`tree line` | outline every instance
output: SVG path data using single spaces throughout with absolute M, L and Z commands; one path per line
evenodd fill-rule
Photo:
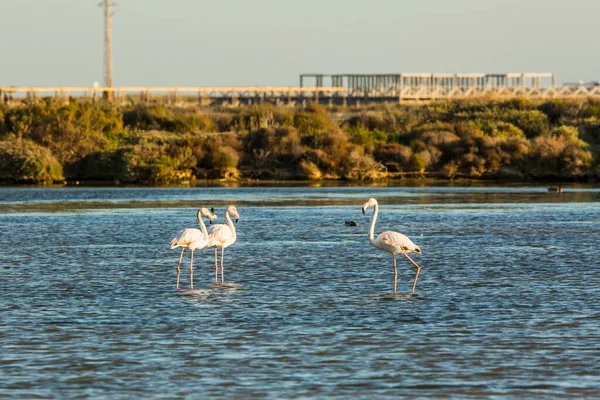
M 118 105 L 79 99 L 44 99 L 0 106 L 0 180 L 6 183 L 52 183 L 68 181 L 96 181 L 149 184 L 167 184 L 209 179 L 316 180 L 371 180 L 397 178 L 408 175 L 452 179 L 568 180 L 589 181 L 600 179 L 600 100 L 560 100 L 532 101 L 518 98 L 509 100 L 484 99 L 413 104 L 379 104 L 361 108 L 341 107 L 324 107 L 313 103 L 305 107 L 287 107 L 268 104 L 234 107 L 217 106 L 205 107 L 185 105 L 173 106 L 157 103 Z

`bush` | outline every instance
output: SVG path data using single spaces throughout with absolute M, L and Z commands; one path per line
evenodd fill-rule
M 310 147 L 319 147 L 321 144 L 321 140 L 325 133 L 326 132 L 338 129 L 337 125 L 329 116 L 325 108 L 321 106 L 313 104 L 308 107 L 306 111 L 299 111 L 294 114 L 292 124 L 299 132 L 303 143 L 304 144 Z
M 90 102 L 80 103 L 73 101 L 68 104 L 60 103 L 51 99 L 45 99 L 41 102 L 29 104 L 10 109 L 5 115 L 5 129 L 20 138 L 27 139 L 50 149 L 60 162 L 68 168 L 71 164 L 92 153 L 104 148 L 112 141 L 116 141 L 118 134 L 122 129 L 122 125 L 116 111 L 110 107 L 95 105 Z
M 306 160 L 302 160 L 300 164 L 300 168 L 302 173 L 302 175 L 305 179 L 314 180 L 321 180 L 323 177 L 323 175 L 318 167 L 315 163 Z
M 0 180 L 18 183 L 40 183 L 45 184 L 62 181 L 64 180 L 62 166 L 49 150 L 29 140 L 24 140 L 13 137 L 0 142 Z
M 583 140 L 592 145 L 600 145 L 600 119 L 592 118 L 587 118 L 583 123 L 581 127 L 582 131 L 582 135 L 581 136 Z
M 410 147 L 399 144 L 381 144 L 375 149 L 374 156 L 375 160 L 385 165 L 388 170 L 392 172 L 400 172 L 409 169 L 410 165 L 412 153 Z
M 201 128 L 211 130 L 215 128 L 212 122 L 200 117 L 195 114 L 188 113 L 182 110 L 174 112 L 166 106 L 162 104 L 149 105 L 145 104 L 138 104 L 132 109 L 123 112 L 123 125 L 132 129 L 141 130 L 159 130 L 180 133 L 190 132 Z
M 535 138 L 532 143 L 531 152 L 528 157 L 529 165 L 529 170 L 532 176 L 544 178 L 558 178 L 562 179 L 570 177 L 581 177 L 590 174 L 594 165 L 592 155 L 590 151 L 586 149 L 587 145 L 578 139 L 572 137 L 567 134 L 555 135 Z
M 378 143 L 385 143 L 387 139 L 387 135 L 383 131 L 376 129 L 372 131 L 367 129 L 363 125 L 358 125 L 348 129 L 348 134 L 349 134 L 351 143 L 364 147 L 367 153 L 372 153 Z
M 374 104 L 360 110 L 346 108 L 330 109 L 313 104 L 305 108 L 277 107 L 267 103 L 246 107 L 176 107 L 159 104 L 141 104 L 125 107 L 71 99 L 67 102 L 44 99 L 0 106 L 0 139 L 4 147 L 2 151 L 4 179 L 44 182 L 63 178 L 62 165 L 67 179 L 160 183 L 189 181 L 199 178 L 235 179 L 239 178 L 378 179 L 392 172 L 411 171 L 419 173 L 432 172 L 450 178 L 461 176 L 477 178 L 490 177 L 584 179 L 600 176 L 600 102 L 596 100 L 578 101 L 552 100 L 543 102 L 515 99 L 502 101 L 485 99 L 406 105 Z
M 386 176 L 386 169 L 382 165 L 378 163 L 369 156 L 364 154 L 361 148 L 355 146 L 351 151 L 347 152 L 340 165 L 340 173 L 343 178 L 349 180 L 372 180 L 379 179 Z
M 428 165 L 430 160 L 429 155 L 426 151 L 420 151 L 422 152 L 412 154 L 409 162 L 411 171 L 422 173 L 424 173 Z
M 244 151 L 247 155 L 245 162 L 259 168 L 263 168 L 268 166 L 277 167 L 288 164 L 291 168 L 295 168 L 304 151 L 301 142 L 300 137 L 296 129 L 292 127 L 285 127 L 283 128 L 262 128 L 256 131 L 251 132 L 246 135 L 243 142 Z

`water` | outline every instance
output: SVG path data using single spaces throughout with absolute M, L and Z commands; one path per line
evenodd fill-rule
M 389 187 L 253 187 L 239 188 L 152 189 L 148 188 L 0 188 L 0 397 L 5 398 L 291 398 L 396 398 L 401 397 L 524 398 L 600 397 L 600 188 L 567 188 L 562 195 L 548 193 L 544 187 L 419 188 Z M 174 288 L 178 251 L 168 249 L 167 242 L 179 229 L 195 226 L 195 207 L 216 206 L 221 224 L 226 204 L 236 204 L 241 217 L 238 227 L 238 242 L 225 251 L 226 287 L 215 286 L 211 250 L 195 252 L 195 291 L 189 291 L 188 256 L 184 259 L 181 291 Z M 401 230 L 422 248 L 424 254 L 413 257 L 423 267 L 415 294 L 410 293 L 414 272 L 407 260 L 399 258 L 398 294 L 393 296 L 393 268 L 391 256 L 370 246 L 366 236 L 370 213 L 363 218 L 359 207 L 370 196 L 380 199 L 381 209 L 376 232 L 388 229 Z M 360 223 L 358 228 L 343 225 L 350 218 Z

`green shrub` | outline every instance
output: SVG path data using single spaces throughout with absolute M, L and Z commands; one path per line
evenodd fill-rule
M 364 147 L 367 153 L 372 153 L 378 143 L 384 143 L 387 141 L 387 137 L 386 133 L 378 129 L 373 130 L 369 130 L 362 125 L 358 125 L 349 128 L 348 133 L 351 143 Z
M 214 128 L 209 121 L 200 119 L 198 115 L 181 110 L 174 112 L 166 106 L 162 104 L 146 105 L 148 104 L 137 104 L 134 108 L 123 112 L 123 122 L 124 126 L 134 129 L 147 131 L 148 130 L 159 130 L 179 133 L 190 132 L 201 128 L 206 129 L 213 129 Z
M 21 183 L 40 183 L 45 184 L 62 181 L 64 180 L 62 167 L 58 160 L 54 157 L 49 149 L 40 146 L 29 140 L 18 139 L 14 136 L 0 142 L 0 180 Z
M 320 146 L 320 141 L 326 131 L 338 130 L 338 125 L 331 119 L 324 107 L 315 104 L 311 104 L 306 111 L 298 111 L 294 114 L 293 125 L 299 132 L 303 142 L 307 145 L 316 147 Z
M 554 99 L 540 104 L 538 109 L 546 115 L 551 125 L 570 124 L 578 120 L 587 116 L 589 107 L 594 103 L 585 103 L 576 100 Z
M 327 108 L 313 104 L 306 107 L 278 107 L 268 103 L 233 108 L 224 106 L 198 107 L 169 106 L 161 104 L 142 104 L 123 106 L 72 99 L 66 100 L 47 99 L 0 105 L 0 139 L 3 145 L 4 179 L 45 182 L 56 179 L 100 180 L 158 183 L 182 182 L 202 178 L 235 179 L 239 177 L 333 179 L 377 179 L 391 172 L 411 171 L 419 173 L 432 172 L 451 178 L 458 176 L 479 177 L 519 177 L 586 179 L 600 175 L 600 100 L 555 100 L 540 102 L 521 99 L 502 100 L 480 99 L 405 105 L 373 104 L 361 109 L 345 108 Z M 64 172 L 56 173 L 59 166 L 64 166 Z
M 425 171 L 429 163 L 429 154 L 423 151 L 421 152 L 412 154 L 409 162 L 411 171 L 422 173 Z
M 5 122 L 8 132 L 14 134 L 18 137 L 31 140 L 45 147 L 49 148 L 61 163 L 66 166 L 79 160 L 87 155 L 102 149 L 114 139 L 117 132 L 122 131 L 122 125 L 116 111 L 110 107 L 99 105 L 95 105 L 90 102 L 83 103 L 74 101 L 64 104 L 48 98 L 39 103 L 25 104 L 15 108 L 11 108 L 5 116 Z
M 522 130 L 510 123 L 501 121 L 486 121 L 481 127 L 482 131 L 483 131 L 488 135 L 492 137 L 496 138 L 500 140 L 517 139 L 525 139 L 526 137 Z
M 585 119 L 581 127 L 582 131 L 582 135 L 581 136 L 583 140 L 592 145 L 600 145 L 600 119 L 592 118 Z
M 509 122 L 522 130 L 526 136 L 530 138 L 543 135 L 547 133 L 549 129 L 549 122 L 545 114 L 538 110 L 524 111 L 513 110 L 508 112 L 505 122 Z

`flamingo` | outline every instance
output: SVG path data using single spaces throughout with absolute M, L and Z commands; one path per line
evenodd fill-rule
M 170 243 L 171 249 L 174 249 L 180 247 L 182 248 L 177 269 L 177 282 L 176 287 L 179 288 L 180 267 L 185 249 L 187 248 L 191 250 L 190 271 L 190 286 L 193 290 L 193 255 L 195 250 L 204 248 L 209 244 L 208 239 L 208 233 L 205 225 L 201 217 L 203 216 L 208 218 L 210 225 L 217 217 L 214 213 L 214 209 L 209 210 L 205 208 L 200 208 L 197 213 L 197 218 L 201 229 L 191 228 L 187 228 L 181 231 L 179 235 L 172 239 Z
M 235 206 L 229 206 L 225 213 L 226 224 L 218 224 L 211 226 L 208 232 L 209 246 L 214 247 L 215 251 L 215 283 L 218 283 L 218 266 L 217 262 L 218 256 L 218 249 L 221 248 L 221 283 L 224 283 L 224 266 L 223 262 L 224 256 L 224 249 L 234 243 L 237 238 L 235 226 L 229 216 L 231 214 L 236 218 L 235 222 L 237 223 L 240 218 Z
M 398 232 L 390 231 L 383 232 L 374 240 L 374 232 L 375 224 L 378 214 L 378 203 L 376 199 L 370 198 L 362 207 L 363 216 L 369 206 L 374 206 L 374 211 L 372 216 L 369 234 L 370 244 L 393 255 L 394 269 L 394 293 L 396 293 L 397 279 L 396 254 L 403 254 L 417 269 L 416 275 L 413 283 L 412 292 L 414 292 L 416 287 L 417 279 L 421 269 L 419 265 L 409 257 L 407 253 L 412 252 L 419 254 L 422 254 L 420 248 L 413 243 L 408 237 Z

